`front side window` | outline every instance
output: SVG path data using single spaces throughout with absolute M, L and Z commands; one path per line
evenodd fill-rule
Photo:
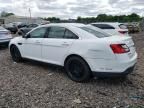
M 50 27 L 49 31 L 48 38 L 64 38 L 65 30 L 65 28 L 61 27 Z
M 30 34 L 30 38 L 44 38 L 47 28 L 43 27 L 44 28 L 38 28 L 31 32 Z

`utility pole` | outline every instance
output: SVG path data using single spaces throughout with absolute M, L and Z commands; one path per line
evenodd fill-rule
M 30 16 L 29 23 L 31 23 L 31 9 L 29 7 L 29 14 Z
M 30 20 L 31 18 L 31 9 L 29 8 Z

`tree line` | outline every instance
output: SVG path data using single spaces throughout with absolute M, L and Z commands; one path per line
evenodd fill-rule
M 138 22 L 142 20 L 142 16 L 141 18 L 138 14 L 134 13 L 133 13 L 129 15 L 114 15 L 116 16 L 104 14 L 99 14 L 98 16 L 94 17 L 82 17 L 80 16 L 76 18 L 78 19 L 72 20 L 66 20 L 68 21 L 64 20 L 59 19 L 61 18 L 52 17 L 44 18 L 44 19 L 49 21 L 52 22 L 69 22 L 73 21 L 71 22 L 85 23 L 100 22 L 124 22 L 122 23 L 127 22 Z
M 0 15 L 2 17 L 7 17 L 13 15 L 14 15 L 14 13 L 10 13 L 5 11 L 2 11 Z
M 80 17 L 77 18 L 77 22 L 85 23 L 100 22 L 136 22 L 141 21 L 142 18 L 138 15 L 135 13 L 133 13 L 129 15 L 119 15 L 111 16 L 113 15 L 100 14 L 96 17 L 88 17 L 84 18 Z

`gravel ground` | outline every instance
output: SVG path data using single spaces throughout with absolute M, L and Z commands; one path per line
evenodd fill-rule
M 4 48 L 0 48 L 0 108 L 66 108 L 123 108 L 144 108 L 144 55 L 143 57 L 144 51 L 144 33 L 140 33 L 132 35 L 136 45 L 138 54 L 139 55 L 138 62 L 135 69 L 134 73 L 130 74 L 127 78 L 103 79 L 93 79 L 87 83 L 77 83 L 72 81 L 67 77 L 62 68 L 46 64 L 38 63 L 31 61 L 25 61 L 22 63 L 17 63 L 13 62 L 10 56 L 8 49 Z

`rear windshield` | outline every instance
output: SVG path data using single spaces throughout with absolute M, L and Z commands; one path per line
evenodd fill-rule
M 92 25 L 101 29 L 116 29 L 110 25 L 106 24 L 92 24 Z
M 123 24 L 121 24 L 118 26 L 122 29 L 127 29 L 127 26 Z
M 94 35 L 99 38 L 107 37 L 111 36 L 111 35 L 104 32 L 100 32 L 90 27 L 78 27 L 81 29 L 85 31 Z

